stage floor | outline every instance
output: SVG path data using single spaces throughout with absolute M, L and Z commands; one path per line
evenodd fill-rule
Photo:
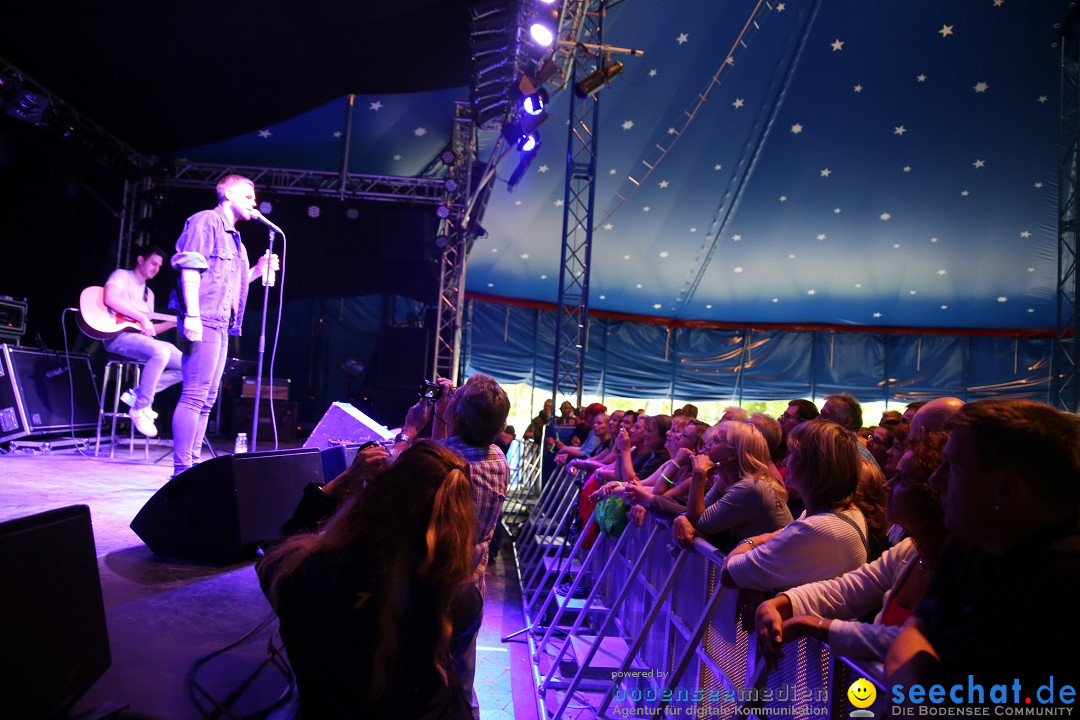
M 74 715 L 115 701 L 129 706 L 127 717 L 178 719 L 204 718 L 187 689 L 186 678 L 194 660 L 244 637 L 272 613 L 249 562 L 221 567 L 155 556 L 129 528 L 130 521 L 152 495 L 168 480 L 172 470 L 170 446 L 152 444 L 146 461 L 140 444 L 133 459 L 119 446 L 115 458 L 86 456 L 73 449 L 55 450 L 47 454 L 14 452 L 0 456 L 0 521 L 75 504 L 90 506 L 112 655 L 112 666 L 74 708 Z M 510 547 L 488 569 L 485 617 L 478 643 L 476 686 L 483 720 L 536 719 L 535 695 L 525 643 L 501 643 L 499 639 L 522 626 L 522 612 Z M 270 634 L 277 627 L 274 621 L 269 628 L 199 671 L 199 681 L 222 698 L 263 661 Z M 233 712 L 245 714 L 270 704 L 285 687 L 280 675 L 264 670 Z M 293 709 L 288 705 L 272 713 L 271 718 L 291 718 Z

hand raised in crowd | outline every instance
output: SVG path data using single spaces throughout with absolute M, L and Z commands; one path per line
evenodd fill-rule
M 614 441 L 614 447 L 616 452 L 622 453 L 627 452 L 631 449 L 627 430 L 621 426 Z
M 432 409 L 431 403 L 427 400 L 422 398 L 415 404 L 409 408 L 402 426 L 402 433 L 414 437 L 418 435 L 426 426 L 430 420 Z
M 692 456 L 693 469 L 695 473 L 700 473 L 705 475 L 716 466 L 706 453 L 700 453 Z
M 685 515 L 678 515 L 673 522 L 673 538 L 678 546 L 685 549 L 692 546 L 695 534 L 695 530 L 692 524 Z
M 686 467 L 688 461 L 692 460 L 694 456 L 693 451 L 685 447 L 679 448 L 672 460 L 680 469 Z
M 323 487 L 323 492 L 332 497 L 343 500 L 353 495 L 385 469 L 389 455 L 388 449 L 379 444 L 374 444 L 359 451 L 350 467 Z

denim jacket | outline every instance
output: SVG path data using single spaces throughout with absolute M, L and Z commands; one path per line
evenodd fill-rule
M 199 212 L 189 217 L 176 244 L 176 253 L 171 260 L 172 267 L 178 271 L 178 289 L 170 297 L 170 307 L 185 315 L 181 270 L 191 269 L 200 271 L 199 302 L 203 327 L 219 329 L 226 327 L 230 335 L 240 335 L 247 295 L 249 262 L 247 252 L 235 227 L 229 224 L 222 210 L 216 208 Z M 237 312 L 232 313 L 235 299 Z

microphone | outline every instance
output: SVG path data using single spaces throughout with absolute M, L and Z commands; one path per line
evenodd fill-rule
M 257 209 L 251 209 L 251 219 L 258 221 L 277 233 L 284 235 L 284 232 L 279 227 L 266 217 Z

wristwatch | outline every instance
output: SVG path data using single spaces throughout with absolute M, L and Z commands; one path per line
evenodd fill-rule
M 415 437 L 406 434 L 403 432 L 399 432 L 394 438 L 394 444 L 398 443 L 403 442 L 411 444 Z

